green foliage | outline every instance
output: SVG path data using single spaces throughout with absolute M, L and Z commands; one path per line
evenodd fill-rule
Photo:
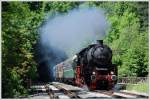
M 45 5 L 45 11 L 47 12 L 51 11 L 55 12 L 59 12 L 64 13 L 62 12 L 67 12 L 67 11 L 77 7 L 79 4 L 79 2 L 61 2 L 58 1 L 54 2 L 45 2 L 46 7 Z
M 35 79 L 36 74 L 36 62 L 34 61 L 33 50 L 33 46 L 36 42 L 37 38 L 37 29 L 40 25 L 42 23 L 43 15 L 42 13 L 38 13 L 34 12 L 29 9 L 29 5 L 27 3 L 19 2 L 2 2 L 2 38 L 2 58 L 3 56 L 2 63 L 2 76 L 3 74 L 2 81 L 2 88 L 3 92 L 2 97 L 18 97 L 19 95 L 23 95 L 27 93 L 26 89 L 26 82 L 24 82 L 28 79 Z
M 136 2 L 138 3 L 132 2 L 133 3 L 126 2 L 122 2 L 108 3 L 104 2 L 101 6 L 105 8 L 108 12 L 107 13 L 107 17 L 111 24 L 111 28 L 110 28 L 108 36 L 105 38 L 105 42 L 109 44 L 114 51 L 113 62 L 117 64 L 119 68 L 119 76 L 147 76 L 148 74 L 148 31 L 148 27 L 147 23 L 149 23 L 144 20 L 148 20 L 148 15 L 147 17 L 148 10 L 148 6 L 147 8 L 148 3 L 142 3 Z M 144 12 L 138 12 L 142 10 L 140 9 L 144 9 Z M 145 25 L 144 27 L 140 25 Z M 142 6 L 145 5 L 145 7 Z M 107 4 L 107 8 L 106 6 Z
M 127 84 L 126 89 L 130 91 L 134 91 L 138 92 L 147 93 L 149 92 L 149 84 L 145 82 L 146 83 L 133 84 Z

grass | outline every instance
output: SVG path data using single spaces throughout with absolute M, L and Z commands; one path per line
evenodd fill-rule
M 129 84 L 126 86 L 126 90 L 134 91 L 139 92 L 148 93 L 149 89 L 148 82 L 147 83 L 143 83 L 135 84 Z

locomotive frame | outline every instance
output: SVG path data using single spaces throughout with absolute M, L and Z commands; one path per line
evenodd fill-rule
M 90 78 L 91 78 L 91 80 L 90 84 L 86 84 L 84 78 L 81 73 L 82 73 L 83 68 L 83 64 L 82 66 L 77 66 L 75 70 L 76 73 L 75 76 L 76 74 L 75 79 L 75 84 L 80 87 L 83 87 L 84 85 L 88 85 L 90 91 L 91 90 L 100 90 L 98 89 L 103 90 L 112 90 L 114 86 L 117 82 L 117 67 L 114 65 L 112 65 L 110 69 L 108 69 L 100 68 L 98 71 L 95 67 L 94 69 Z M 105 73 L 107 74 L 104 74 Z

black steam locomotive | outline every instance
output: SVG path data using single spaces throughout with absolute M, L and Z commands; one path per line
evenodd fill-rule
M 54 67 L 55 77 L 56 81 L 60 81 L 73 84 L 78 86 L 81 87 L 85 86 L 85 85 L 91 90 L 99 90 L 103 89 L 106 90 L 110 90 L 113 88 L 117 81 L 117 66 L 113 64 L 112 63 L 112 50 L 106 45 L 104 45 L 102 40 L 100 40 L 95 44 L 90 45 L 86 48 L 85 48 L 72 58 L 69 59 L 59 64 L 58 64 Z

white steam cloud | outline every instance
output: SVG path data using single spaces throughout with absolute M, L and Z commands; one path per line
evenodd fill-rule
M 103 11 L 99 9 L 93 8 L 90 8 L 86 9 L 81 9 L 69 11 L 67 14 L 63 15 L 58 15 L 55 17 L 51 19 L 47 20 L 46 24 L 41 28 L 41 41 L 42 45 L 48 46 L 51 48 L 56 48 L 64 52 L 69 56 L 72 56 L 80 50 L 89 44 L 98 39 L 103 39 L 105 35 L 107 29 L 109 25 L 107 21 Z

